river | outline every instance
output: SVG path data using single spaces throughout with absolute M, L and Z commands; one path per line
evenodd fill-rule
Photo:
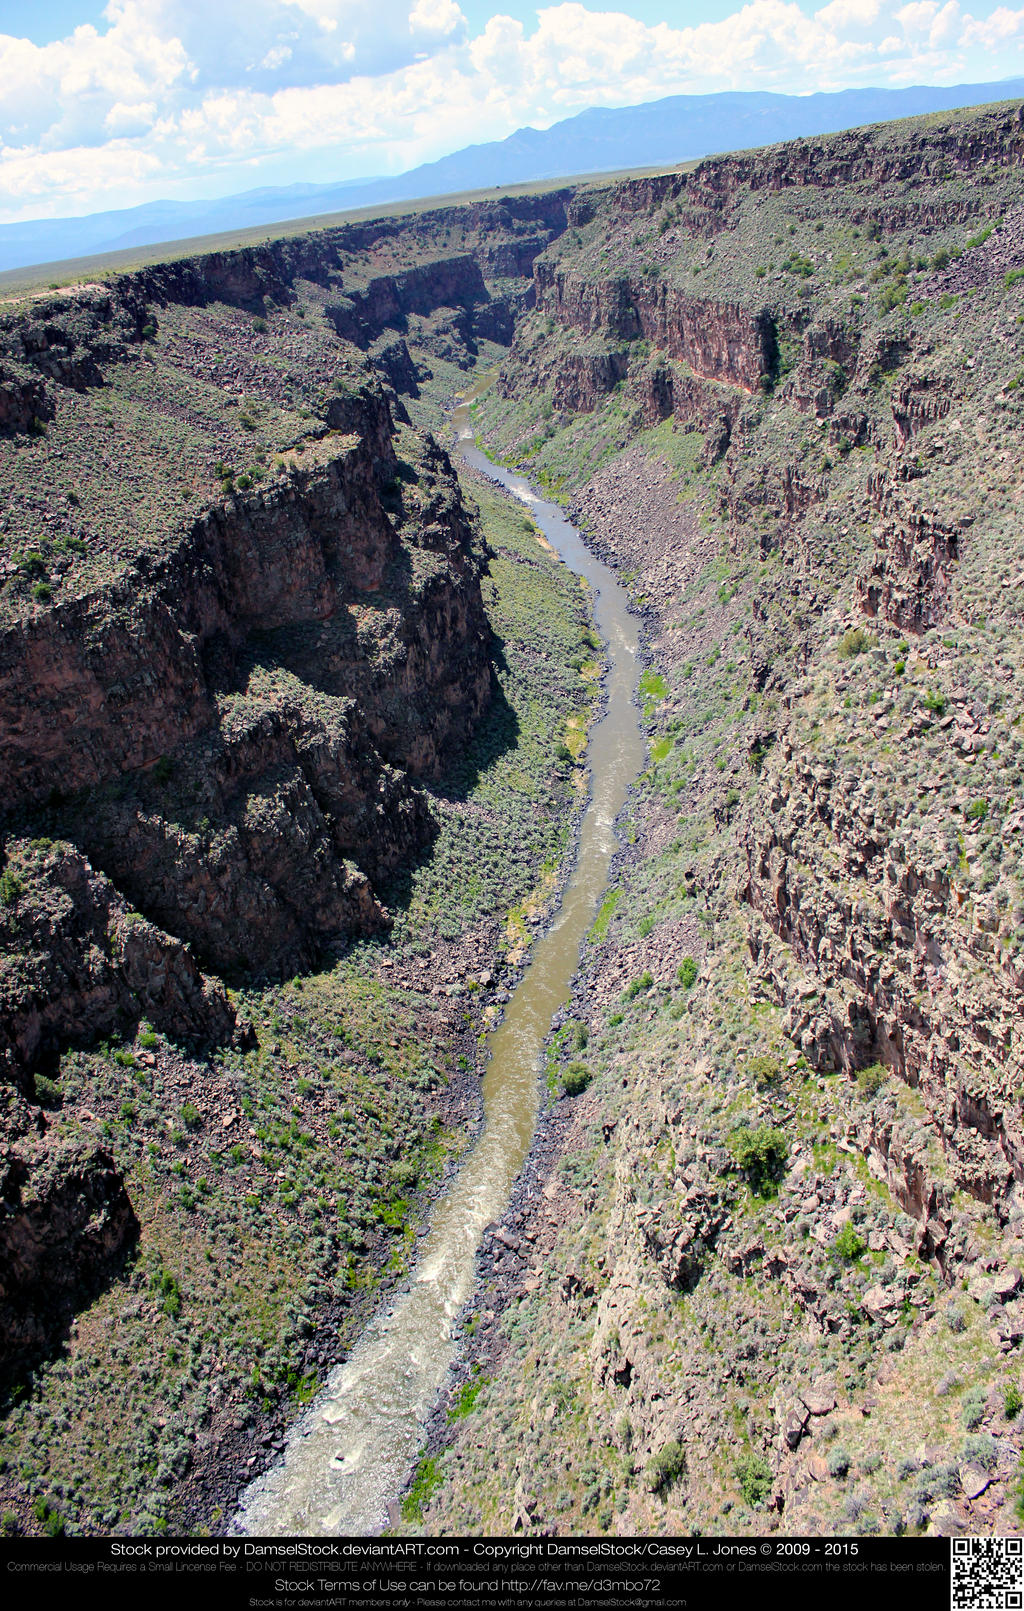
M 592 554 L 559 507 L 542 499 L 523 476 L 494 465 L 474 447 L 468 398 L 453 417 L 463 463 L 498 482 L 525 505 L 548 542 L 590 588 L 596 628 L 609 647 L 605 710 L 590 732 L 587 757 L 592 782 L 573 867 L 555 918 L 543 934 L 494 1034 L 483 1082 L 484 1123 L 478 1140 L 435 1208 L 407 1289 L 393 1299 L 368 1325 L 345 1362 L 334 1370 L 320 1395 L 291 1429 L 282 1461 L 244 1490 L 235 1527 L 255 1536 L 358 1536 L 376 1533 L 387 1524 L 388 1503 L 400 1493 L 421 1451 L 424 1422 L 441 1391 L 459 1345 L 452 1323 L 473 1290 L 475 1255 L 485 1226 L 502 1215 L 530 1147 L 539 1103 L 542 1048 L 556 1011 L 566 1003 L 584 937 L 595 918 L 616 846 L 614 824 L 646 756 L 636 705 L 638 623 L 613 572 Z

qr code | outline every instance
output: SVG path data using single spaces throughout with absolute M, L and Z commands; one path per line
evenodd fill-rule
M 1021 1611 L 1024 1606 L 1024 1539 L 1017 1537 L 997 1538 L 965 1538 L 952 1540 L 952 1611 Z

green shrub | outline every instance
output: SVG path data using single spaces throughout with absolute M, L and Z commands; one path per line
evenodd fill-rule
M 783 1132 L 764 1123 L 755 1129 L 745 1126 L 735 1131 L 729 1140 L 728 1147 L 739 1169 L 756 1195 L 772 1195 L 784 1171 L 788 1157 L 788 1143 Z
M 12 872 L 10 868 L 6 868 L 0 876 L 0 904 L 6 907 L 14 906 L 25 888 L 21 880 Z
M 33 1515 L 42 1528 L 45 1535 L 52 1538 L 63 1536 L 65 1529 L 65 1522 L 59 1511 L 54 1507 L 46 1497 L 38 1495 L 33 1502 Z
M 986 1395 L 984 1389 L 980 1387 L 975 1387 L 965 1394 L 961 1406 L 961 1419 L 966 1431 L 973 1432 L 980 1426 L 984 1418 L 986 1405 Z
M 159 1308 L 169 1317 L 175 1318 L 181 1313 L 182 1297 L 178 1283 L 171 1273 L 162 1269 L 151 1281 L 151 1285 L 156 1295 Z
M 34 1081 L 35 1096 L 38 1103 L 42 1106 L 49 1108 L 59 1108 L 63 1101 L 63 1092 L 61 1086 L 56 1082 L 44 1076 L 36 1074 Z
M 877 1062 L 858 1071 L 856 1081 L 860 1095 L 866 1099 L 872 1099 L 882 1088 L 888 1079 L 888 1071 L 884 1064 Z
M 877 639 L 863 628 L 859 627 L 851 627 L 845 633 L 837 646 L 836 653 L 839 658 L 844 659 L 852 658 L 877 645 Z
M 971 802 L 966 812 L 967 819 L 980 822 L 984 821 L 988 813 L 988 802 L 983 798 L 978 798 Z
M 771 1469 L 764 1457 L 751 1450 L 739 1460 L 735 1469 L 741 1492 L 747 1505 L 753 1508 L 761 1504 L 771 1491 L 772 1481 Z
M 848 1474 L 851 1462 L 849 1454 L 843 1448 L 835 1448 L 828 1457 L 828 1466 L 829 1474 L 835 1479 L 842 1479 Z
M 924 708 L 936 715 L 941 716 L 945 713 L 947 703 L 945 697 L 936 690 L 928 690 L 923 697 L 922 702 Z
M 954 1463 L 930 1466 L 921 1472 L 912 1490 L 915 1499 L 920 1503 L 926 1505 L 939 1498 L 953 1498 L 960 1492 L 961 1488 L 958 1466 Z
M 622 993 L 621 999 L 626 1002 L 632 1001 L 638 995 L 649 990 L 653 985 L 654 981 L 651 972 L 646 971 L 636 979 L 630 982 Z
M 589 935 L 590 943 L 599 944 L 605 939 L 614 912 L 621 898 L 621 892 L 617 890 L 611 890 L 604 898 Z
M 644 671 L 640 679 L 639 686 L 640 692 L 648 699 L 661 700 L 668 696 L 669 688 L 664 676 L 649 669 Z
M 815 270 L 814 263 L 798 252 L 783 262 L 781 267 L 784 272 L 789 272 L 805 280 L 814 276 Z
M 469 1383 L 465 1383 L 447 1413 L 447 1420 L 451 1423 L 467 1417 L 471 1412 L 484 1385 L 481 1380 Z
M 419 1462 L 408 1493 L 403 1500 L 401 1506 L 401 1513 L 404 1520 L 414 1522 L 422 1520 L 422 1509 L 442 1482 L 443 1478 L 439 1456 L 426 1456 Z
M 589 1031 L 586 1024 L 578 1020 L 572 1020 L 567 1023 L 565 1027 L 568 1033 L 569 1042 L 573 1050 L 579 1052 L 585 1050 L 589 1041 Z
M 199 1128 L 202 1122 L 200 1111 L 193 1103 L 185 1103 L 181 1111 L 182 1122 L 187 1130 L 193 1131 Z
M 833 1241 L 831 1251 L 834 1258 L 845 1263 L 851 1263 L 859 1259 L 866 1250 L 867 1244 L 851 1221 L 846 1221 Z
M 1024 1398 L 1017 1384 L 1010 1384 L 1007 1388 L 1004 1395 L 1004 1413 L 1007 1420 L 1015 1420 L 1024 1406 Z
M 998 1462 L 999 1444 L 997 1440 L 988 1434 L 973 1434 L 964 1439 L 962 1447 L 963 1458 L 989 1472 L 995 1469 Z
M 758 1054 L 750 1058 L 747 1066 L 759 1087 L 763 1088 L 777 1084 L 781 1076 L 781 1064 L 778 1057 L 768 1054 Z
M 686 1452 L 677 1440 L 673 1440 L 668 1442 L 648 1460 L 645 1470 L 648 1484 L 652 1492 L 661 1493 L 675 1484 L 686 1472 Z
M 45 578 L 47 574 L 47 563 L 42 553 L 37 550 L 26 550 L 17 562 L 17 569 L 19 573 L 29 580 Z
M 681 985 L 687 990 L 691 989 L 698 977 L 698 968 L 694 959 L 690 956 L 685 956 L 679 967 L 677 976 Z
M 573 1061 L 566 1068 L 562 1076 L 562 1090 L 568 1096 L 573 1096 L 581 1093 L 591 1082 L 592 1074 L 587 1065 L 580 1061 Z
M 879 298 L 879 311 L 883 314 L 905 303 L 907 299 L 907 288 L 905 280 L 899 279 L 882 291 Z

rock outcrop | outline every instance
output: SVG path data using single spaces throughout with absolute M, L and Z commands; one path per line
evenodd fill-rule
M 108 1150 L 80 1142 L 68 1142 L 43 1152 L 35 1168 L 31 1148 L 0 1153 L 0 1376 L 6 1382 L 65 1333 L 73 1316 L 122 1263 L 137 1237 L 138 1224 L 121 1177 Z
M 4 955 L 0 980 L 0 1074 L 30 1097 L 34 1092 L 32 1070 L 55 1066 L 62 1046 L 91 1044 L 105 1036 L 133 1033 L 141 1018 L 184 1043 L 199 1047 L 226 1043 L 237 1031 L 236 1016 L 220 983 L 202 974 L 187 946 L 143 917 L 70 845 L 59 841 L 8 841 L 0 919 L 0 946 Z
M 770 313 L 688 295 L 656 276 L 585 278 L 541 260 L 535 274 L 537 312 L 588 337 L 600 334 L 612 341 L 628 342 L 643 338 L 667 357 L 684 363 L 698 378 L 736 385 L 751 392 L 770 376 L 775 360 L 775 332 Z

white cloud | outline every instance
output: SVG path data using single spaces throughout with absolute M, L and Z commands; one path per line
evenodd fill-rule
M 292 46 L 281 44 L 270 48 L 259 64 L 262 69 L 272 71 L 281 66 L 292 57 Z
M 465 23 L 465 18 L 458 5 L 452 0 L 418 0 L 409 17 L 410 31 L 441 36 L 448 36 Z
M 896 11 L 896 20 L 902 24 L 905 34 L 911 38 L 926 38 L 930 46 L 935 47 L 951 41 L 957 33 L 961 10 L 955 0 L 947 0 L 946 4 L 940 7 L 936 0 L 915 0 Z
M 134 103 L 116 102 L 111 106 L 104 119 L 104 125 L 111 135 L 116 136 L 139 134 L 151 129 L 156 120 L 157 111 L 155 101 L 147 101 Z
M 1024 68 L 1024 10 L 1001 5 L 981 16 L 962 10 L 956 0 L 834 0 L 810 14 L 793 0 L 750 0 L 726 18 L 696 25 L 645 24 L 621 10 L 595 9 L 574 0 L 541 8 L 530 26 L 499 12 L 472 38 L 456 0 L 222 0 L 202 8 L 192 0 L 108 0 L 105 31 L 87 26 L 45 47 L 0 34 L 0 188 L 12 199 L 5 216 L 51 215 L 130 203 L 169 193 L 223 193 L 256 169 L 301 179 L 398 170 L 475 140 L 501 137 L 526 122 L 543 127 L 588 105 L 624 105 L 675 93 L 758 88 L 803 92 L 862 84 L 981 81 Z
M 881 7 L 881 0 L 832 0 L 829 4 L 815 13 L 815 21 L 828 28 L 838 29 L 858 27 L 868 27 L 877 20 Z
M 960 41 L 963 46 L 980 46 L 984 49 L 994 49 L 1024 32 L 1024 9 L 1016 11 L 1001 5 L 985 19 L 966 18 Z

